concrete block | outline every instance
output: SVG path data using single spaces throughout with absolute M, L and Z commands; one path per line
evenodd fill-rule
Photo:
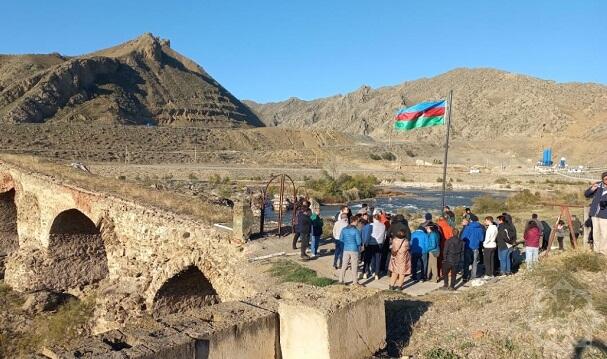
M 384 302 L 378 291 L 368 289 L 361 287 L 349 287 L 333 286 L 322 288 L 303 285 L 288 285 L 282 292 L 278 307 L 280 322 L 280 342 L 282 358 L 287 359 L 311 358 L 324 359 L 345 359 L 368 358 L 385 346 L 386 331 Z
M 186 314 L 177 314 L 161 319 L 162 323 L 196 340 L 196 359 L 264 358 L 278 358 L 277 353 L 279 348 L 278 341 L 278 317 L 276 313 L 241 302 L 225 302 Z
M 69 348 L 52 347 L 43 349 L 42 354 L 52 359 L 91 358 L 100 358 L 109 359 L 118 358 L 141 359 L 191 359 L 195 357 L 195 340 L 170 328 L 162 326 L 156 323 L 150 326 L 132 327 L 121 330 L 112 330 L 96 336 L 81 339 L 77 344 Z

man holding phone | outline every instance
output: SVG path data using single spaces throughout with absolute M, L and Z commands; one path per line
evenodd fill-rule
M 592 218 L 594 247 L 594 251 L 602 254 L 607 255 L 607 171 L 601 174 L 602 181 L 595 183 L 584 192 L 586 198 L 592 198 L 592 201 L 589 214 Z

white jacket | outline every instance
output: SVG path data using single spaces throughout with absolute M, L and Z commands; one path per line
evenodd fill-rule
M 344 228 L 348 226 L 348 220 L 346 219 L 339 219 L 339 220 L 335 222 L 333 229 L 333 237 L 335 240 L 339 240 L 341 233 L 341 232 Z
M 492 224 L 488 226 L 488 227 L 485 234 L 485 238 L 483 243 L 483 247 L 486 248 L 496 248 L 496 238 L 498 233 L 498 229 L 496 225 Z
M 374 219 L 373 221 L 371 237 L 380 245 L 384 242 L 386 234 L 386 229 L 384 224 L 378 220 Z

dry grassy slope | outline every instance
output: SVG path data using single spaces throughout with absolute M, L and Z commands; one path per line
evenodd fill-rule
M 422 101 L 444 98 L 450 88 L 454 90 L 453 125 L 455 139 L 478 140 L 507 137 L 531 137 L 540 142 L 553 142 L 552 135 L 558 139 L 571 136 L 578 138 L 588 136 L 603 138 L 607 133 L 607 86 L 575 83 L 560 84 L 553 82 L 492 69 L 457 69 L 439 76 L 406 82 L 400 85 L 375 89 L 365 86 L 349 94 L 310 101 L 304 101 L 294 98 L 278 103 L 259 104 L 249 101 L 245 102 L 270 126 L 328 128 L 354 133 L 363 133 L 365 120 L 368 124 L 371 135 L 377 138 L 385 138 L 395 111 L 404 105 L 411 105 Z M 430 133 L 430 141 L 438 140 L 443 133 L 442 129 L 437 128 L 427 131 L 415 131 L 398 135 L 403 139 L 427 139 Z
M 150 34 L 144 34 L 138 38 L 115 47 L 82 56 L 67 58 L 55 54 L 45 55 L 0 56 L 0 122 L 9 123 L 76 122 L 101 124 L 132 123 L 139 124 L 153 122 L 163 125 L 174 125 L 212 127 L 247 127 L 263 125 L 253 113 L 195 63 L 172 50 L 168 41 L 159 39 Z
M 607 290 L 605 278 L 605 258 L 582 250 L 554 254 L 542 260 L 537 268 L 531 272 L 523 270 L 514 276 L 500 279 L 497 283 L 490 283 L 483 286 L 456 293 L 434 293 L 418 302 L 418 308 L 408 308 L 408 313 L 398 309 L 398 301 L 391 312 L 392 319 L 388 330 L 398 338 L 399 333 L 407 333 L 406 323 L 413 324 L 408 343 L 401 343 L 403 354 L 423 358 L 561 358 L 573 357 L 575 346 L 582 340 L 593 340 L 604 343 L 607 339 Z M 591 352 L 596 356 L 583 356 L 589 358 L 604 358 L 589 347 L 587 355 Z M 411 323 L 410 317 L 420 317 L 417 322 Z
M 41 125 L 37 124 L 7 125 L 0 124 L 0 132 L 6 136 L 0 136 L 0 149 L 23 149 L 29 151 L 45 151 L 78 150 L 83 152 L 92 151 L 123 151 L 126 145 L 132 151 L 138 150 L 155 152 L 172 151 L 191 151 L 195 148 L 200 151 L 239 151 L 284 149 L 286 150 L 326 148 L 341 148 L 364 144 L 373 145 L 373 141 L 363 136 L 354 136 L 333 131 L 312 130 L 308 131 L 276 128 L 232 129 L 178 128 L 136 126 L 103 126 L 93 127 L 79 124 L 65 125 Z

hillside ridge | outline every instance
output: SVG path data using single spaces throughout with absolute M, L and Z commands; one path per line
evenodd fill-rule
M 207 73 L 204 69 L 193 61 L 171 49 L 169 40 L 160 39 L 149 33 L 145 33 L 137 38 L 113 47 L 78 56 L 68 57 L 56 53 L 45 55 L 0 55 L 0 123 L 39 123 L 54 122 L 108 124 L 145 124 L 204 127 L 258 127 L 264 125 L 254 113 Z
M 594 134 L 594 128 L 607 121 L 607 86 L 595 83 L 557 82 L 490 68 L 458 68 L 434 77 L 427 77 L 404 82 L 398 85 L 384 86 L 375 89 L 365 84 L 350 93 L 312 100 L 303 100 L 292 97 L 284 101 L 262 104 L 251 101 L 243 101 L 269 126 L 301 128 L 308 127 L 330 129 L 359 134 L 367 134 L 377 139 L 386 137 L 391 128 L 394 114 L 399 108 L 424 101 L 445 98 L 450 89 L 454 90 L 453 109 L 453 119 L 454 137 L 462 139 L 487 139 L 521 135 L 537 138 L 570 136 L 581 137 Z M 404 138 L 417 139 L 434 136 L 442 129 L 434 128 L 427 131 L 414 131 L 398 135 Z M 573 134 L 567 133 L 574 128 Z

